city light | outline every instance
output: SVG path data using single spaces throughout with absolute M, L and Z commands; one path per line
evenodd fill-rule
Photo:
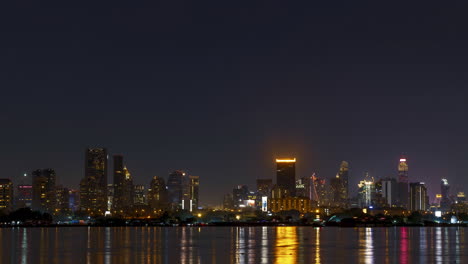
M 296 158 L 286 158 L 284 159 L 276 159 L 276 162 L 279 163 L 292 163 L 296 162 Z

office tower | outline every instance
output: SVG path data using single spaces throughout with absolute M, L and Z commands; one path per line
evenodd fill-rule
M 424 183 L 422 182 L 416 182 L 414 183 L 410 183 L 410 210 L 413 211 L 426 211 L 427 209 L 428 201 L 427 194 L 427 190 Z
M 61 186 L 57 186 L 56 189 L 56 208 L 54 212 L 54 214 L 56 214 L 67 215 L 71 213 L 70 202 L 70 198 L 69 189 L 65 187 Z
M 277 168 L 276 181 L 276 185 L 281 188 L 288 190 L 289 195 L 294 197 L 295 195 L 296 197 L 296 186 L 295 169 L 296 159 L 294 158 L 286 158 L 284 159 L 276 159 Z
M 297 197 L 301 197 L 311 199 L 312 193 L 312 182 L 311 178 L 307 177 L 302 177 L 296 181 L 296 195 Z
M 257 179 L 256 182 L 258 196 L 270 196 L 270 192 L 273 186 L 273 182 L 272 179 Z
M 32 206 L 32 199 L 33 195 L 32 192 L 33 192 L 32 185 L 22 184 L 18 185 L 17 184 L 16 198 L 16 202 L 15 207 L 16 209 L 29 207 L 30 209 Z
M 339 175 L 338 173 L 335 177 L 330 179 L 330 185 L 332 192 L 332 202 L 333 206 L 338 207 L 346 207 L 346 200 L 344 194 L 345 194 L 343 181 L 342 180 Z
M 107 187 L 107 211 L 112 212 L 113 208 L 114 194 L 114 184 L 108 184 Z
M 391 207 L 396 206 L 396 204 L 398 200 L 397 195 L 398 197 L 398 186 L 397 182 L 395 178 L 386 178 L 381 181 L 382 185 L 382 195 L 385 200 L 386 204 Z
M 342 161 L 339 169 L 338 175 L 341 180 L 343 186 L 342 187 L 342 192 L 344 192 L 340 195 L 346 200 L 349 199 L 349 163 L 346 161 Z
M 0 179 L 0 213 L 8 213 L 13 210 L 13 199 L 14 195 L 13 184 L 10 179 Z
M 186 173 L 182 171 L 178 170 L 174 171 L 169 175 L 167 183 L 168 199 L 170 208 L 174 210 L 178 209 L 182 209 L 182 202 L 184 198 L 184 192 L 185 190 L 184 185 Z
M 39 169 L 32 172 L 32 210 L 35 210 L 43 212 L 53 213 L 55 209 L 56 205 L 56 195 L 55 191 L 56 177 L 56 172 L 52 169 Z
M 134 189 L 133 204 L 137 206 L 145 205 L 147 204 L 147 200 L 146 189 L 144 185 L 134 185 Z
M 80 210 L 80 203 L 79 190 L 71 189 L 69 189 L 69 207 L 73 213 Z
M 151 210 L 155 213 L 164 210 L 166 210 L 168 206 L 168 196 L 165 182 L 163 178 L 156 176 L 154 176 L 151 181 L 150 184 L 150 188 L 148 191 L 148 203 Z
M 373 205 L 373 201 L 372 198 L 374 197 L 375 193 L 375 185 L 374 180 L 370 178 L 368 174 L 366 172 L 366 176 L 365 179 L 361 181 L 358 185 L 358 205 L 360 208 L 364 208 L 369 207 Z
M 103 148 L 90 148 L 86 150 L 85 157 L 85 176 L 80 183 L 80 210 L 91 216 L 103 216 L 107 209 L 108 203 L 107 180 L 107 151 Z
M 316 201 L 318 206 L 328 206 L 330 203 L 328 195 L 329 191 L 328 192 L 328 187 L 326 184 L 326 180 L 322 178 L 317 177 L 314 173 L 312 176 L 312 195 L 311 200 Z
M 441 181 L 441 198 L 440 205 L 441 209 L 446 210 L 450 209 L 450 207 L 452 203 L 449 196 L 450 195 L 449 190 L 450 192 L 450 186 L 447 179 L 445 178 L 444 177 Z
M 194 210 L 198 209 L 199 203 L 199 176 L 189 176 L 189 181 L 190 179 L 189 186 L 190 189 L 189 194 L 189 211 L 191 212 Z
M 228 210 L 233 209 L 234 207 L 233 195 L 230 193 L 226 194 L 225 194 L 223 198 L 223 209 Z
M 235 208 L 245 207 L 244 206 L 244 201 L 248 200 L 249 192 L 248 187 L 245 185 L 239 185 L 234 188 L 233 191 L 233 204 Z
M 133 180 L 130 173 L 124 164 L 122 155 L 114 155 L 113 158 L 114 171 L 113 172 L 114 175 L 113 180 L 114 180 L 113 185 L 114 189 L 112 205 L 112 213 L 116 215 L 124 215 L 128 212 L 132 211 L 134 195 L 134 191 Z
M 401 207 L 406 208 L 410 207 L 409 206 L 408 200 L 409 196 L 408 187 L 408 166 L 406 157 L 401 157 L 399 161 L 398 170 L 398 198 L 396 204 Z

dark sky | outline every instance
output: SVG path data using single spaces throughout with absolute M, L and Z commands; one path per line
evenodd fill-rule
M 291 3 L 297 1 L 181 1 L 113 3 L 112 5 L 70 6 L 62 2 L 38 3 L 26 0 L 1 10 L 0 73 L 0 159 L 3 177 L 18 177 L 24 172 L 43 167 L 56 168 L 61 183 L 76 188 L 83 175 L 84 149 L 89 146 L 106 146 L 111 154 L 123 154 L 136 182 L 147 185 L 153 175 L 166 176 L 173 169 L 189 169 L 191 174 L 201 176 L 201 203 L 217 204 L 237 184 L 249 184 L 253 189 L 256 178 L 275 177 L 275 156 L 297 156 L 298 176 L 309 176 L 314 172 L 325 179 L 335 175 L 341 160 L 350 161 L 352 189 L 368 170 L 375 178 L 395 176 L 399 155 L 406 152 L 409 161 L 411 181 L 426 181 L 431 196 L 439 191 L 440 177 L 447 177 L 454 189 L 467 191 L 468 179 L 468 90 L 468 18 L 466 1 L 412 4 L 374 1 L 311 1 L 307 4 Z

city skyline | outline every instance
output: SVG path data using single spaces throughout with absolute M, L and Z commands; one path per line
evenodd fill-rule
M 410 183 L 421 183 L 427 186 L 426 182 L 422 181 L 416 177 L 408 177 L 408 161 L 406 155 L 400 155 L 396 171 L 393 175 L 389 175 L 385 177 L 370 175 L 368 171 L 364 171 L 362 176 L 354 180 L 359 182 L 356 186 L 348 185 L 344 182 L 343 199 L 350 199 L 359 195 L 359 189 L 363 179 L 365 180 L 371 178 L 376 181 L 377 180 L 387 181 L 391 179 L 395 180 L 399 184 L 406 182 L 408 189 L 408 193 L 410 193 Z M 122 174 L 127 175 L 126 178 L 130 177 L 131 186 L 135 186 L 139 185 L 147 188 L 151 188 L 151 181 L 140 183 L 134 183 L 126 166 L 123 160 L 124 155 L 118 154 L 108 153 L 106 148 L 87 148 L 86 154 L 93 151 L 103 151 L 103 154 L 100 154 L 101 157 L 106 157 L 105 168 L 103 168 L 107 175 L 106 182 L 114 187 L 121 184 L 119 178 L 125 176 L 115 176 Z M 307 178 L 312 178 L 312 176 L 303 176 L 295 174 L 297 157 L 285 158 L 282 156 L 274 159 L 276 165 L 275 173 L 270 177 L 257 178 L 253 184 L 243 182 L 236 185 L 245 185 L 254 188 L 258 181 L 267 180 L 272 181 L 272 184 L 278 185 L 277 180 L 279 169 L 281 164 L 292 164 L 292 175 L 295 181 Z M 345 177 L 348 178 L 349 163 L 346 161 L 342 161 L 338 173 L 334 176 L 329 177 L 323 176 L 317 177 L 326 180 L 328 185 L 333 186 L 333 180 L 343 173 L 344 167 L 346 172 Z M 428 203 L 435 202 L 436 196 L 445 192 L 437 188 L 433 189 L 427 188 L 428 199 Z M 197 203 L 198 205 L 209 206 L 218 206 L 223 204 L 223 197 L 216 197 L 216 201 L 203 201 L 201 198 Z M 35 180 L 34 175 L 27 175 L 30 173 L 24 173 L 21 177 L 15 178 L 10 178 L 15 185 L 19 185 L 24 184 L 25 178 L 29 178 L 31 182 Z M 189 172 L 191 170 L 172 170 L 166 175 L 157 176 L 150 177 L 160 177 L 169 179 L 172 174 L 179 171 L 185 175 L 185 171 Z M 452 191 L 451 195 L 455 196 L 459 192 L 466 192 L 465 188 L 460 186 Z M 57 174 L 53 168 L 37 169 L 33 172 L 44 170 L 51 170 L 54 175 L 54 185 L 57 177 Z M 448 186 L 448 181 L 446 177 L 440 179 L 442 183 Z M 79 191 L 80 186 L 64 186 Z M 407 205 L 403 206 L 410 208 L 410 196 L 408 196 Z M 115 168 L 107 172 L 110 163 Z M 233 187 L 231 185 L 228 190 L 224 191 L 223 196 Z M 61 182 L 57 182 L 56 186 L 62 186 Z M 401 189 L 399 185 L 391 188 Z M 316 177 L 316 171 L 311 174 Z M 404 175 L 405 180 L 401 180 L 402 175 Z M 401 204 L 401 201 L 397 201 L 396 204 Z M 89 167 L 85 163 L 85 168 Z M 204 192 L 200 192 L 202 197 Z M 210 193 L 210 190 L 204 190 Z M 109 161 L 113 159 L 113 163 Z M 190 175 L 190 177 L 198 177 Z M 85 160 L 88 156 L 85 155 Z M 294 192 L 297 190 L 294 187 Z
M 201 201 L 212 201 L 223 195 L 222 191 L 242 182 L 253 186 L 256 178 L 270 177 L 275 167 L 270 161 L 279 156 L 295 156 L 301 161 L 296 170 L 297 176 L 307 176 L 314 172 L 325 178 L 336 174 L 336 164 L 343 160 L 350 161 L 350 186 L 355 186 L 364 172 L 384 177 L 393 175 L 395 166 L 392 162 L 405 152 L 411 161 L 411 175 L 426 183 L 430 191 L 438 187 L 441 177 L 447 177 L 454 186 L 468 186 L 467 119 L 468 115 L 466 61 L 468 57 L 466 33 L 461 25 L 465 19 L 464 8 L 408 3 L 405 8 L 381 3 L 366 4 L 345 2 L 341 5 L 323 2 L 319 4 L 273 3 L 262 5 L 223 7 L 200 4 L 182 10 L 175 4 L 160 6 L 150 3 L 144 9 L 133 6 L 106 11 L 95 7 L 79 9 L 60 7 L 54 9 L 34 7 L 16 10 L 2 17 L 8 21 L 19 21 L 3 31 L 5 41 L 0 44 L 5 53 L 0 68 L 2 92 L 0 143 L 0 161 L 5 164 L 4 177 L 15 177 L 38 168 L 51 167 L 57 171 L 58 182 L 75 187 L 83 176 L 81 150 L 91 146 L 106 146 L 110 153 L 124 153 L 135 182 L 144 183 L 148 177 L 167 175 L 172 170 L 189 168 L 205 178 L 204 188 L 214 191 L 202 193 Z

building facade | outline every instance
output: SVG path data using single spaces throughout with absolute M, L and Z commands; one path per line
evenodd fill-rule
M 428 207 L 428 203 L 427 190 L 424 183 L 422 182 L 416 182 L 414 183 L 410 183 L 410 210 L 413 211 L 426 211 Z
M 55 190 L 56 184 L 56 172 L 52 169 L 39 169 L 32 172 L 32 210 L 35 210 L 43 212 L 54 213 L 56 206 L 56 194 Z
M 85 154 L 85 175 L 80 184 L 80 210 L 85 213 L 91 216 L 103 216 L 107 210 L 108 206 L 107 177 L 107 150 L 103 148 L 87 148 Z
M 8 213 L 13 210 L 14 189 L 13 184 L 10 179 L 0 179 L 0 212 L 7 213 Z
M 276 174 L 276 185 L 284 189 L 288 190 L 288 192 L 292 197 L 296 197 L 296 179 L 295 172 L 296 162 L 296 158 L 285 158 L 283 159 L 276 159 L 276 167 L 277 165 Z

